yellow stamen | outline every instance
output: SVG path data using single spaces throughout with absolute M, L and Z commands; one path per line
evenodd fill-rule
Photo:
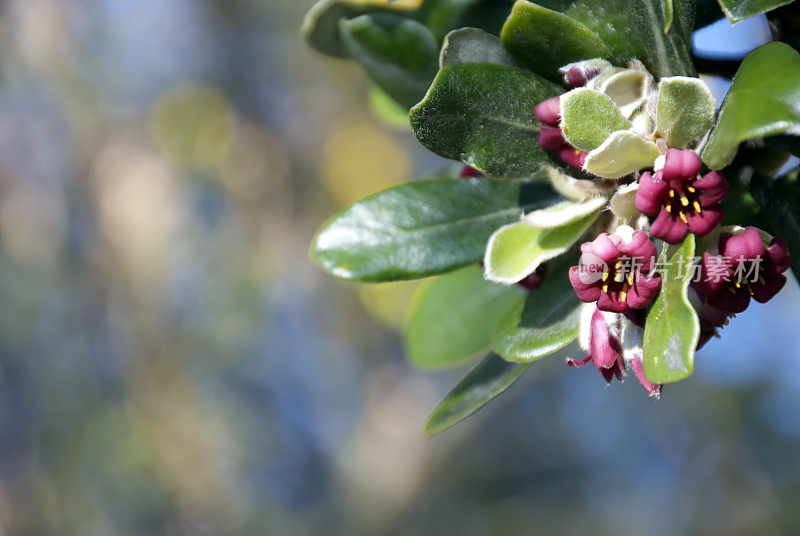
M 602 279 L 602 281 L 607 281 L 609 277 L 610 273 L 607 271 L 603 274 Z
M 669 190 L 669 197 L 674 198 L 675 196 L 676 195 L 674 190 Z
M 681 211 L 680 213 L 679 211 L 679 216 L 683 222 L 688 224 L 688 221 L 684 213 Z
M 765 285 L 766 285 L 766 283 L 764 277 L 760 275 L 758 280 L 760 284 Z
M 668 213 L 671 213 L 671 207 L 672 209 L 671 205 L 666 205 L 665 208 Z
M 696 191 L 695 187 L 689 186 L 687 187 L 687 191 L 691 193 L 695 193 Z
M 624 280 L 624 274 L 621 272 L 616 272 L 614 277 L 614 281 L 618 283 L 622 283 Z
M 627 297 L 627 292 L 624 290 L 623 289 L 620 293 L 620 302 L 625 302 Z
M 754 294 L 754 292 L 749 283 L 746 283 L 746 287 L 750 295 L 753 296 Z
M 632 286 L 634 282 L 634 273 L 632 272 L 631 271 L 628 275 L 627 279 L 628 285 L 630 285 Z
M 729 285 L 726 287 L 731 294 L 736 294 L 736 290 L 731 286 Z
M 681 196 L 680 201 L 681 199 L 681 203 L 683 206 L 687 206 L 689 205 L 689 201 L 687 197 L 685 196 Z
M 742 287 L 741 286 L 741 285 L 738 281 L 734 283 L 734 284 L 737 289 Z
M 602 286 L 602 291 L 604 292 L 608 292 L 608 283 L 607 283 Z
M 693 207 L 698 214 L 700 214 L 702 211 L 701 207 L 698 201 L 694 201 L 693 203 Z

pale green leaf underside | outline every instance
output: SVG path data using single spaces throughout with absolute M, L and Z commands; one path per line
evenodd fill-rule
M 659 155 L 658 146 L 654 143 L 646 140 L 638 133 L 628 130 L 616 131 L 599 147 L 590 152 L 587 156 L 584 166 L 585 170 L 598 176 L 610 179 L 619 178 L 641 169 L 652 168 L 655 160 Z
M 563 254 L 571 247 L 597 218 L 601 210 L 597 209 L 590 213 L 557 227 L 546 228 L 533 226 L 524 221 L 502 227 L 489 240 L 484 261 L 486 279 L 505 284 L 512 284 L 519 281 L 534 271 L 541 263 Z
M 648 314 L 645 326 L 644 341 L 644 371 L 648 380 L 658 384 L 674 382 L 684 379 L 693 373 L 695 349 L 699 339 L 700 329 L 698 317 L 687 296 L 687 290 L 694 272 L 686 267 L 695 254 L 695 239 L 693 234 L 689 234 L 681 244 L 674 246 L 664 245 L 661 254 L 661 266 L 665 266 L 661 273 L 662 281 L 662 290 Z

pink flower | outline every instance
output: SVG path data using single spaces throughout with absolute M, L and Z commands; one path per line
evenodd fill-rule
M 564 79 L 567 84 L 574 87 L 582 87 L 586 85 L 588 81 L 596 77 L 603 71 L 599 66 L 580 67 L 576 66 L 571 68 L 564 74 Z
M 643 368 L 643 351 L 639 350 L 631 361 L 630 360 L 631 367 L 637 379 L 640 383 L 643 386 L 650 396 L 657 398 L 659 397 L 662 391 L 662 384 L 652 384 L 645 376 Z
M 648 172 L 642 173 L 635 201 L 636 208 L 644 214 L 657 217 L 650 229 L 650 235 L 671 244 L 680 243 L 690 231 L 698 236 L 704 236 L 711 232 L 721 221 L 725 211 L 719 203 L 727 193 L 729 185 L 725 178 L 717 171 L 712 171 L 701 178 L 699 174 L 701 166 L 701 161 L 698 155 L 690 150 L 669 149 L 666 156 L 666 163 L 663 169 L 652 175 Z
M 748 227 L 742 234 L 736 235 L 724 233 L 720 236 L 718 247 L 720 255 L 704 254 L 701 263 L 700 281 L 695 285 L 704 295 L 710 306 L 725 313 L 737 313 L 745 311 L 749 305 L 751 297 L 761 304 L 771 299 L 782 289 L 786 282 L 785 272 L 791 264 L 791 257 L 785 240 L 780 237 L 773 238 L 767 248 L 764 243 L 758 230 L 754 227 Z
M 540 130 L 539 141 L 540 145 L 545 149 L 555 151 L 564 162 L 573 167 L 581 169 L 588 153 L 578 150 L 567 143 L 559 126 L 560 118 L 560 97 L 552 97 L 538 104 L 534 110 L 537 119 L 543 123 Z
M 569 278 L 579 299 L 588 303 L 596 301 L 600 310 L 619 313 L 627 313 L 633 309 L 643 309 L 655 300 L 661 288 L 661 277 L 653 271 L 656 254 L 655 246 L 644 232 L 625 228 L 633 233 L 627 242 L 618 233 L 610 236 L 606 233 L 601 233 L 594 241 L 581 244 L 582 254 L 580 264 L 569 269 Z
M 622 382 L 625 374 L 625 368 L 619 339 L 611 334 L 608 324 L 603 313 L 600 309 L 596 309 L 591 318 L 589 345 L 589 355 L 582 360 L 568 359 L 568 365 L 580 368 L 591 360 L 597 369 L 609 384 L 615 376 Z

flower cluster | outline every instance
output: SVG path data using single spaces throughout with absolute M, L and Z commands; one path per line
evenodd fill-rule
M 599 173 L 598 181 L 588 181 L 581 194 L 594 187 L 599 195 L 608 195 L 596 185 L 618 180 L 616 192 L 609 206 L 614 216 L 594 239 L 582 244 L 579 264 L 569 269 L 569 279 L 579 299 L 590 305 L 582 324 L 589 334 L 582 346 L 589 354 L 582 360 L 569 359 L 570 366 L 579 367 L 591 361 L 607 381 L 624 378 L 627 363 L 650 395 L 659 395 L 662 387 L 649 382 L 644 375 L 641 340 L 626 345 L 620 335 L 626 322 L 642 330 L 646 313 L 662 289 L 662 277 L 656 268 L 656 239 L 673 245 L 682 243 L 689 233 L 703 238 L 715 232 L 720 236 L 711 249 L 698 251 L 698 263 L 691 266 L 698 275 L 689 291 L 702 328 L 698 349 L 727 324 L 732 316 L 745 310 L 752 299 L 764 304 L 785 285 L 790 258 L 785 240 L 769 237 L 755 228 L 719 230 L 724 214 L 722 203 L 729 190 L 729 183 L 719 170 L 704 171 L 700 156 L 692 149 L 708 127 L 695 131 L 693 139 L 667 134 L 658 127 L 652 104 L 661 97 L 651 77 L 635 64 L 627 71 L 598 60 L 567 65 L 562 70 L 566 84 L 580 89 L 541 102 L 533 112 L 542 124 L 539 137 L 541 147 L 555 152 L 566 164 L 590 174 Z M 613 133 L 604 144 L 589 151 L 577 149 L 570 142 L 564 100 L 577 91 L 605 92 L 619 108 L 619 124 L 630 124 L 630 129 Z M 629 88 L 641 79 L 641 96 Z M 633 172 L 617 163 L 636 163 Z M 628 212 L 617 210 L 616 206 L 633 206 Z M 741 279 L 742 272 L 751 275 L 751 280 Z M 688 79 L 695 87 L 702 82 Z M 627 87 L 625 94 L 614 87 Z M 616 78 L 626 83 L 614 86 Z M 619 168 L 627 175 L 618 177 Z

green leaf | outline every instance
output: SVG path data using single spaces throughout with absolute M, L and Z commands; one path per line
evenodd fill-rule
M 662 289 L 647 316 L 643 343 L 645 375 L 650 382 L 659 384 L 679 381 L 691 375 L 694 369 L 694 356 L 700 333 L 700 327 L 697 314 L 688 299 L 687 290 L 692 278 L 693 270 L 686 268 L 695 255 L 695 235 L 689 234 L 681 244 L 673 246 L 664 243 L 660 258 Z
M 518 288 L 500 285 L 484 280 L 481 268 L 476 265 L 461 269 L 425 282 L 416 292 L 408 312 L 404 329 L 406 351 L 412 364 L 420 368 L 441 369 L 458 365 L 490 347 L 493 330 L 500 319 L 505 316 L 522 293 Z
M 790 3 L 794 0 L 719 0 L 719 3 L 725 15 L 729 18 L 731 22 L 738 22 L 746 18 L 766 12 Z
M 756 174 L 750 181 L 749 188 L 758 205 L 762 208 L 761 215 L 766 218 L 776 234 L 787 240 L 792 256 L 792 269 L 796 278 L 800 281 L 800 188 L 785 176 L 773 180 Z
M 660 155 L 656 144 L 645 139 L 639 134 L 630 130 L 622 130 L 613 133 L 603 144 L 588 153 L 584 165 L 584 169 L 595 175 L 610 179 L 619 178 L 644 168 L 652 168 L 656 158 Z
M 611 50 L 612 54 L 610 58 L 616 65 L 624 65 L 630 60 L 636 58 L 644 62 L 650 72 L 659 77 L 681 75 L 696 76 L 691 55 L 691 36 L 694 20 L 694 0 L 672 0 L 673 16 L 668 32 L 664 32 L 670 14 L 665 0 L 539 0 L 540 4 L 559 11 L 582 23 L 595 32 Z
M 425 427 L 425 431 L 428 436 L 436 435 L 472 415 L 494 398 L 501 394 L 520 378 L 527 369 L 528 365 L 510 363 L 491 353 L 465 377 L 446 397 L 433 412 L 430 416 Z
M 409 108 L 422 99 L 437 71 L 439 47 L 435 38 L 427 28 L 419 23 L 399 16 L 381 14 L 383 15 L 363 15 L 349 20 L 341 19 L 340 24 L 340 32 L 342 43 L 351 56 L 363 65 L 366 71 L 375 83 L 402 105 Z
M 673 21 L 673 17 L 674 17 L 672 0 L 663 0 L 664 6 L 664 14 L 665 18 L 664 33 L 667 34 L 671 27 Z
M 597 91 L 584 88 L 578 88 L 567 93 L 561 97 L 562 122 L 565 137 L 570 144 L 583 151 L 590 151 L 598 147 L 615 131 L 631 129 L 632 125 L 621 113 L 609 96 Z
M 424 100 L 411 110 L 410 120 L 417 137 L 424 146 L 443 157 L 461 161 L 494 177 L 541 177 L 549 166 L 558 164 L 553 156 L 538 145 L 539 124 L 532 111 L 539 102 L 561 93 L 559 87 L 536 75 L 510 67 L 485 63 L 471 63 L 448 66 L 440 70 Z
M 736 75 L 720 110 L 718 120 L 702 153 L 703 161 L 712 169 L 721 169 L 733 161 L 740 142 L 780 134 L 797 134 L 800 130 L 800 54 L 784 43 L 774 42 L 762 46 L 748 54 Z
M 341 41 L 339 30 L 339 23 L 341 19 L 349 19 L 367 13 L 411 13 L 420 8 L 424 0 L 319 0 L 307 13 L 303 22 L 301 32 L 311 47 L 324 54 L 340 58 L 349 57 Z
M 558 263 L 548 274 L 542 286 L 526 298 L 520 299 L 514 308 L 498 325 L 493 338 L 493 350 L 507 360 L 517 362 L 530 362 L 546 356 L 568 345 L 578 337 L 581 308 L 583 304 L 578 299 L 569 281 L 567 263 Z
M 612 53 L 598 35 L 583 24 L 564 14 L 524 0 L 517 0 L 501 32 L 501 40 L 506 49 L 521 63 L 535 72 L 555 81 L 563 80 L 558 68 L 574 62 L 599 57 L 609 57 Z
M 540 264 L 564 253 L 578 240 L 599 215 L 607 200 L 599 198 L 579 204 L 566 202 L 558 207 L 568 207 L 566 216 L 559 215 L 563 220 L 559 226 L 551 227 L 536 226 L 524 221 L 504 226 L 492 235 L 487 246 L 484 262 L 486 279 L 505 284 L 512 284 L 521 280 L 538 268 Z
M 466 63 L 491 63 L 515 67 L 513 58 L 503 46 L 499 38 L 482 30 L 475 28 L 463 28 L 451 32 L 446 36 L 441 50 L 439 63 L 441 68 L 451 65 Z
M 488 239 L 498 227 L 519 219 L 523 212 L 558 202 L 562 199 L 546 184 L 476 178 L 472 179 L 436 179 L 406 183 L 375 194 L 347 208 L 327 221 L 315 237 L 310 254 L 311 258 L 332 274 L 347 279 L 376 282 L 419 278 L 449 271 L 478 261 L 483 257 Z
M 670 147 L 683 148 L 690 142 L 706 133 L 713 124 L 716 108 L 716 102 L 708 86 L 700 78 L 679 77 L 663 78 L 659 84 L 660 88 L 657 106 L 657 128 Z

